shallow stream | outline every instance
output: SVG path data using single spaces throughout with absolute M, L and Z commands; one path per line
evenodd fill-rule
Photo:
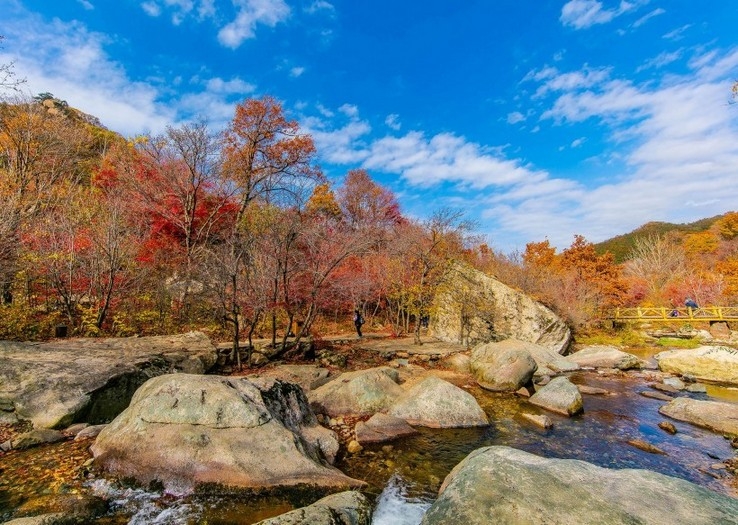
M 660 429 L 658 423 L 667 419 L 657 412 L 663 402 L 642 396 L 638 392 L 649 389 L 648 372 L 635 372 L 608 378 L 594 372 L 581 372 L 570 375 L 573 382 L 607 389 L 612 395 L 584 395 L 584 415 L 572 419 L 547 413 L 555 421 L 552 430 L 541 430 L 520 417 L 520 412 L 545 413 L 515 395 L 494 394 L 469 386 L 493 422 L 488 428 L 445 430 L 422 429 L 419 435 L 382 446 L 368 447 L 358 454 L 340 459 L 337 465 L 342 471 L 369 484 L 367 493 L 377 500 L 374 525 L 416 525 L 434 498 L 444 478 L 453 467 L 475 448 L 491 445 L 505 445 L 548 457 L 581 459 L 604 467 L 619 468 L 643 468 L 686 479 L 716 491 L 738 497 L 738 482 L 716 465 L 734 455 L 730 442 L 722 436 L 673 420 L 678 432 L 673 436 Z M 231 497 L 214 496 L 177 499 L 137 488 L 125 487 L 115 480 L 85 479 L 83 463 L 90 456 L 85 449 L 90 443 L 80 445 L 69 442 L 0 456 L 0 522 L 10 518 L 20 508 L 33 513 L 57 510 L 59 499 L 92 495 L 107 501 L 111 510 L 95 522 L 102 524 L 250 524 L 310 502 L 275 498 Z M 738 402 L 738 390 L 709 386 L 708 394 L 687 394 L 696 398 Z M 627 442 L 641 439 L 662 450 L 664 454 L 647 453 Z

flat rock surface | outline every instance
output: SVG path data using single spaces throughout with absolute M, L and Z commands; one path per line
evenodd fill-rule
M 714 401 L 705 401 L 682 397 L 674 399 L 659 409 L 661 414 L 705 428 L 722 433 L 738 436 L 738 404 Z
M 508 447 L 484 447 L 473 452 L 451 471 L 442 485 L 438 498 L 424 516 L 421 525 L 445 525 L 449 524 L 480 525 L 496 524 L 517 525 L 560 525 L 583 524 L 614 525 L 652 525 L 675 524 L 706 525 L 738 523 L 738 500 L 709 490 L 684 480 L 645 470 L 627 469 L 606 469 L 583 461 L 567 459 L 548 459 Z
M 625 370 L 640 367 L 640 359 L 634 355 L 622 351 L 614 347 L 606 345 L 590 345 L 566 357 L 571 361 L 582 367 L 605 368 L 611 368 Z
M 204 373 L 215 364 L 217 357 L 216 348 L 205 335 L 198 331 L 185 334 L 169 336 L 96 339 L 90 338 L 61 339 L 43 343 L 29 343 L 0 341 L 0 401 L 13 406 L 13 415 L 18 419 L 31 420 L 36 428 L 62 428 L 76 421 L 100 423 L 111 420 L 126 407 L 136 388 L 152 377 L 170 372 Z
M 673 350 L 659 353 L 655 357 L 661 370 L 665 372 L 691 376 L 699 380 L 730 385 L 738 385 L 738 349 L 722 346 L 703 346 L 695 349 Z

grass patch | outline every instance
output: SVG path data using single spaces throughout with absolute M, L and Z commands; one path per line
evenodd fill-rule
M 659 346 L 672 348 L 685 349 L 693 349 L 698 347 L 702 344 L 696 339 L 688 339 L 668 337 L 662 337 L 657 340 L 656 344 Z
M 589 345 L 599 345 L 622 346 L 634 347 L 645 345 L 648 339 L 643 334 L 636 331 L 625 329 L 610 331 L 594 331 L 583 333 L 577 333 L 575 339 L 578 344 Z

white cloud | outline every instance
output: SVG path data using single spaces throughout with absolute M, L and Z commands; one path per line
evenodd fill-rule
M 237 77 L 226 81 L 217 77 L 208 80 L 206 84 L 207 88 L 207 91 L 216 94 L 248 94 L 254 92 L 256 88 L 254 85 L 244 81 Z
M 516 112 L 512 112 L 507 115 L 507 123 L 513 125 L 517 123 L 522 122 L 526 120 L 526 117 L 521 112 L 515 111 Z
M 585 137 L 581 137 L 572 141 L 570 145 L 571 148 L 578 148 L 580 147 L 586 142 L 587 138 Z
M 224 46 L 235 49 L 241 45 L 243 41 L 254 37 L 257 25 L 264 25 L 268 27 L 274 27 L 279 23 L 287 19 L 291 12 L 289 6 L 282 0 L 233 0 L 237 10 L 236 19 L 219 29 L 218 39 Z
M 146 14 L 152 17 L 157 17 L 161 15 L 161 7 L 154 1 L 146 1 L 141 4 L 141 7 Z
M 395 114 L 389 114 L 385 119 L 385 124 L 391 129 L 395 131 L 399 131 L 401 129 L 401 125 L 399 121 L 399 115 Z
M 656 69 L 664 67 L 680 59 L 683 54 L 683 50 L 680 49 L 673 52 L 662 52 L 657 56 L 647 61 L 635 70 L 639 72 L 649 69 L 656 68 Z
M 693 26 L 691 24 L 687 24 L 671 31 L 663 35 L 664 39 L 676 41 L 682 39 L 685 32 Z
M 359 109 L 356 105 L 348 104 L 344 104 L 338 109 L 341 113 L 351 118 L 357 118 L 359 113 Z
M 328 11 L 332 12 L 335 11 L 335 7 L 331 3 L 324 0 L 315 0 L 312 4 L 305 8 L 305 12 L 310 14 L 314 14 L 320 11 Z
M 645 24 L 649 20 L 655 17 L 666 13 L 666 10 L 661 8 L 657 8 L 642 17 L 633 23 L 633 28 L 637 28 Z
M 78 1 L 82 7 L 86 10 L 94 10 L 94 5 L 88 0 L 78 0 Z
M 570 26 L 576 29 L 582 29 L 590 27 L 594 25 L 607 23 L 619 16 L 638 7 L 639 2 L 630 2 L 622 0 L 617 8 L 613 9 L 608 9 L 604 8 L 603 3 L 597 0 L 571 0 L 563 6 L 560 18 L 560 21 L 566 26 Z
M 49 91 L 74 107 L 99 118 L 104 125 L 125 135 L 133 135 L 148 131 L 156 133 L 171 125 L 196 116 L 206 116 L 213 125 L 221 125 L 232 118 L 235 103 L 256 89 L 254 85 L 239 78 L 223 79 L 218 77 L 196 81 L 179 89 L 184 93 L 175 99 L 171 98 L 170 85 L 181 84 L 177 77 L 169 79 L 165 77 L 134 80 L 122 65 L 110 58 L 105 49 L 111 39 L 100 33 L 92 32 L 80 22 L 44 21 L 41 17 L 20 9 L 13 13 L 14 22 L 6 27 L 6 35 L 12 38 L 15 55 L 0 52 L 0 63 L 14 61 L 17 75 L 28 80 L 23 86 L 29 95 Z
M 646 84 L 640 85 L 625 80 L 605 78 L 583 90 L 575 85 L 548 76 L 542 81 L 560 88 L 546 91 L 554 99 L 542 118 L 572 126 L 595 125 L 606 133 L 624 155 L 617 178 L 587 188 L 577 185 L 556 189 L 556 184 L 544 195 L 506 192 L 495 197 L 498 207 L 486 214 L 525 238 L 541 239 L 548 235 L 552 242 L 562 248 L 572 241 L 563 233 L 575 231 L 595 242 L 632 229 L 650 220 L 687 222 L 735 209 L 734 196 L 738 194 L 738 126 L 726 102 L 731 82 L 730 72 L 738 69 L 738 49 L 728 53 L 707 53 L 692 61 L 693 72 L 680 77 L 669 75 L 661 85 Z M 538 183 L 542 188 L 556 180 L 552 178 Z M 516 224 L 514 217 L 526 217 L 525 221 Z M 578 139 L 570 145 L 576 147 L 582 139 Z
M 307 69 L 304 67 L 292 67 L 290 70 L 290 76 L 294 78 L 300 77 L 305 71 Z

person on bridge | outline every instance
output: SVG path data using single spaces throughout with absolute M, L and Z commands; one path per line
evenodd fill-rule
M 688 297 L 685 301 L 685 306 L 690 309 L 697 309 L 698 307 L 697 303 L 692 299 Z

